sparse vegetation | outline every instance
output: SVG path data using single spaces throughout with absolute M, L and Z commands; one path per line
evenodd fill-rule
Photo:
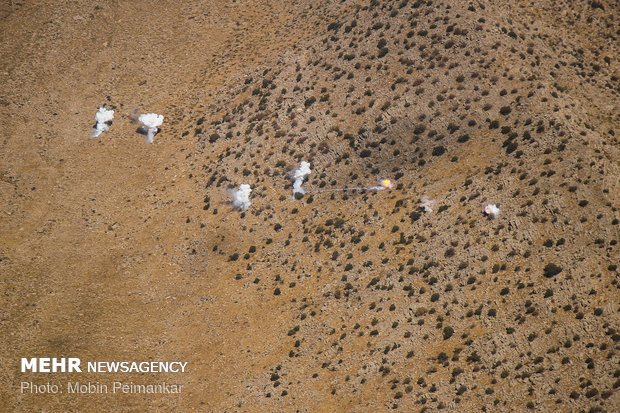
M 190 376 L 226 396 L 207 400 L 188 398 L 187 408 L 232 411 L 254 407 L 268 411 L 315 410 L 317 400 L 336 411 L 345 411 L 362 399 L 367 411 L 523 411 L 528 410 L 611 411 L 620 380 L 617 368 L 620 334 L 613 321 L 619 307 L 611 298 L 618 287 L 617 246 L 618 213 L 612 178 L 617 175 L 618 124 L 610 102 L 617 101 L 617 10 L 596 2 L 562 4 L 562 14 L 545 2 L 533 12 L 516 4 L 403 0 L 371 2 L 288 2 L 256 12 L 251 4 L 218 23 L 219 6 L 205 14 L 184 7 L 183 26 L 231 24 L 216 37 L 236 36 L 201 59 L 186 56 L 196 67 L 191 90 L 170 91 L 180 101 L 168 102 L 163 91 L 154 102 L 170 109 L 160 141 L 131 162 L 160 153 L 139 182 L 144 193 L 121 196 L 102 179 L 86 193 L 82 183 L 75 206 L 58 200 L 73 190 L 51 178 L 45 193 L 58 193 L 45 214 L 24 212 L 23 205 L 44 205 L 29 162 L 2 172 L 1 188 L 9 219 L 32 219 L 18 238 L 29 237 L 23 248 L 12 250 L 20 224 L 7 225 L 8 248 L 0 249 L 0 264 L 7 268 L 39 268 L 39 261 L 23 261 L 28 247 L 47 260 L 44 244 L 63 240 L 61 229 L 86 227 L 89 241 L 105 238 L 101 245 L 119 245 L 108 253 L 132 285 L 144 282 L 131 271 L 152 269 L 152 288 L 142 300 L 172 311 L 163 337 L 143 339 L 161 344 L 163 352 L 173 349 L 188 324 L 194 337 L 216 337 L 193 342 L 191 361 L 211 351 L 227 363 L 236 350 L 227 381 Z M 25 296 L 23 305 L 12 295 L 24 275 L 12 272 L 6 295 L 10 315 L 40 316 L 55 288 Z M 37 129 L 33 152 L 57 169 L 66 163 L 57 157 L 55 130 Z M 244 211 L 232 211 L 225 192 L 244 182 L 252 185 L 252 207 Z M 307 192 L 291 194 L 292 174 L 302 160 L 312 163 L 313 172 L 303 184 Z M 101 140 L 96 149 L 121 158 L 108 160 L 111 169 L 126 161 L 114 140 Z M 145 86 L 159 84 L 160 56 L 155 49 Z M 0 99 L 0 104 L 18 113 L 28 101 L 26 94 Z M 110 103 L 129 90 L 118 75 L 109 96 Z M 7 63 L 6 71 L 27 82 L 32 74 Z M 482 213 L 488 203 L 496 203 L 503 212 L 494 219 Z M 21 119 L 38 119 L 25 112 L 7 124 L 13 134 Z M 56 219 L 58 211 L 78 211 L 75 219 Z M 45 24 L 37 29 L 68 46 L 50 31 L 55 25 Z M 61 99 L 39 91 L 32 102 Z M 377 180 L 390 179 L 392 189 L 379 190 Z M 431 209 L 420 207 L 423 196 L 436 200 Z M 204 79 L 219 72 L 217 88 Z M 80 156 L 67 154 L 71 172 Z M 126 208 L 133 217 L 114 223 Z M 148 237 L 149 250 L 137 245 Z M 229 347 L 243 335 L 240 348 Z M 112 276 L 106 288 L 121 282 Z M 253 377 L 241 386 L 236 378 Z M 177 51 L 168 55 L 177 65 Z M 94 174 L 86 164 L 84 177 Z M 20 152 L 14 146 L 7 159 Z

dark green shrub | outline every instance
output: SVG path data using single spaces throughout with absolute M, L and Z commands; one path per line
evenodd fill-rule
M 558 274 L 562 271 L 562 268 L 552 263 L 548 263 L 544 268 L 544 270 L 543 275 L 548 278 L 550 278 Z
M 518 143 L 513 141 L 511 141 L 506 147 L 506 153 L 509 154 L 515 151 L 518 147 Z
M 448 326 L 445 326 L 443 330 L 443 338 L 444 340 L 448 340 L 454 334 L 454 330 L 452 327 Z
M 467 142 L 470 138 L 471 137 L 467 134 L 465 134 L 458 137 L 457 142 L 462 143 L 463 143 Z
M 433 149 L 432 154 L 434 156 L 439 156 L 443 155 L 446 151 L 446 150 L 444 146 L 437 146 Z

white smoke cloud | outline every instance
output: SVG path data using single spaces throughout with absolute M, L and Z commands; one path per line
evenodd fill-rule
M 146 114 L 139 115 L 138 121 L 143 125 L 146 130 L 147 134 L 147 139 L 148 143 L 152 143 L 154 137 L 158 130 L 158 127 L 162 125 L 164 119 L 163 115 L 158 115 L 154 113 L 150 113 Z
M 427 197 L 429 196 L 423 196 L 421 200 L 420 207 L 423 208 L 426 213 L 432 213 L 436 205 L 436 200 L 432 200 Z
M 242 210 L 243 211 L 247 210 L 251 205 L 251 201 L 249 200 L 249 196 L 252 190 L 251 191 L 250 185 L 246 184 L 241 184 L 238 190 L 232 193 L 233 199 L 233 206 Z
M 307 161 L 302 161 L 299 168 L 295 171 L 293 177 L 295 180 L 293 184 L 293 196 L 298 193 L 302 194 L 306 193 L 302 187 L 305 177 L 311 173 L 310 165 Z
M 101 133 L 108 131 L 113 119 L 114 115 L 114 110 L 108 110 L 103 107 L 100 107 L 97 112 L 95 116 L 96 125 L 95 125 L 91 134 L 92 138 L 98 137 Z
M 500 209 L 494 204 L 487 204 L 484 210 L 485 214 L 488 216 L 492 219 L 494 219 L 498 217 L 500 213 Z

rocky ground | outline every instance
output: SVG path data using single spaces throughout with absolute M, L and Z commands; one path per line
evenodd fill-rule
M 3 298 L 0 308 L 0 406 L 7 411 L 185 411 L 521 411 L 614 412 L 620 406 L 618 257 L 619 181 L 619 12 L 612 1 L 469 2 L 437 1 L 211 1 L 171 2 L 123 1 L 96 3 L 82 1 L 12 1 L 0 7 L 0 286 Z M 182 395 L 20 395 L 20 381 L 48 382 L 48 377 L 19 373 L 20 356 L 77 356 L 85 360 L 187 360 L 188 373 L 164 378 L 185 384 Z M 136 113 L 159 112 L 166 118 L 152 145 L 136 132 Z M 96 139 L 88 139 L 96 109 L 103 104 L 117 112 L 111 129 Z M 303 199 L 291 200 L 292 171 L 308 160 L 312 169 Z M 252 185 L 251 207 L 244 212 L 232 209 L 229 192 L 244 183 Z M 378 191 L 309 192 L 314 190 L 374 186 L 379 179 L 391 179 L 394 189 Z M 163 380 L 161 375 L 129 375 L 121 379 L 147 383 Z M 498 204 L 501 215 L 492 220 L 482 214 L 486 203 Z M 437 203 L 431 213 L 419 206 L 424 195 Z M 101 375 L 81 374 L 79 381 L 102 381 Z M 76 380 L 76 376 L 56 374 L 52 380 Z

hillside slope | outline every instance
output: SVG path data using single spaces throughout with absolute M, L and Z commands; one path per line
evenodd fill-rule
M 147 2 L 116 16 L 109 71 L 100 69 L 102 55 L 87 45 L 81 61 L 51 69 L 50 82 L 40 81 L 44 69 L 6 60 L 2 67 L 12 84 L 2 112 L 12 136 L 4 136 L 2 205 L 11 218 L 2 217 L 4 282 L 3 329 L 14 334 L 2 347 L 3 366 L 28 351 L 80 352 L 83 357 L 182 359 L 192 368 L 182 379 L 188 391 L 180 397 L 72 399 L 70 407 L 88 409 L 103 401 L 116 410 L 281 411 L 614 411 L 619 402 L 618 211 L 620 189 L 618 9 L 606 1 L 527 2 L 374 1 L 195 2 L 181 8 L 165 5 L 144 26 L 162 30 L 135 29 L 131 20 L 147 13 Z M 78 135 L 103 97 L 123 115 L 98 142 Z M 143 145 L 131 123 L 132 105 L 165 114 L 166 120 L 152 147 Z M 47 45 L 45 56 L 29 58 L 25 32 L 3 50 L 50 66 L 69 58 L 70 37 Z M 62 409 L 67 398 L 36 399 L 5 393 L 2 400 L 10 407 Z M 313 168 L 301 199 L 292 199 L 292 174 L 302 160 Z M 251 207 L 244 212 L 232 209 L 229 192 L 244 183 L 252 185 Z M 377 185 L 379 178 L 393 181 L 392 190 L 339 190 Z M 54 87 L 54 77 L 71 67 L 80 69 L 61 78 L 68 88 Z M 501 208 L 496 220 L 483 215 L 488 202 Z M 90 72 L 90 86 L 75 99 L 71 96 Z M 424 195 L 437 203 L 429 213 L 420 206 Z M 8 371 L 2 380 L 13 385 L 24 378 Z M 61 34 L 81 19 L 66 19 Z M 118 71 L 97 83 L 91 76 Z M 152 52 L 132 56 L 144 46 Z

